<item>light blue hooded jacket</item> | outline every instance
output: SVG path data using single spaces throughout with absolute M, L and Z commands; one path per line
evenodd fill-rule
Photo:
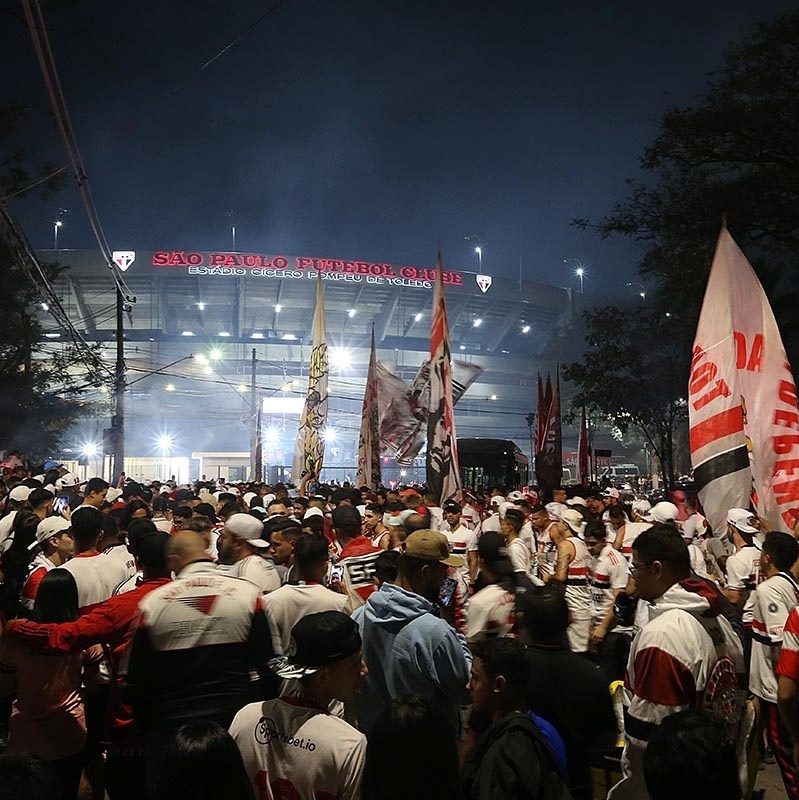
M 437 616 L 431 603 L 421 596 L 386 582 L 380 590 L 372 593 L 365 605 L 354 612 L 353 617 L 359 627 L 363 643 L 363 659 L 369 669 L 355 704 L 358 722 L 368 735 L 377 717 L 393 699 L 412 694 L 433 700 L 457 730 L 459 726 L 458 706 L 469 704 L 470 698 L 466 688 L 470 675 L 472 657 L 464 636 L 458 633 L 444 620 Z

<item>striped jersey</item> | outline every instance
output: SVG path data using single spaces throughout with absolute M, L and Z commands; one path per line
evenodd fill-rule
M 777 676 L 784 676 L 799 682 L 799 607 L 795 607 L 790 613 L 784 627 L 782 637 L 782 646 L 778 663 L 775 672 Z
M 629 569 L 628 564 L 624 557 L 609 544 L 606 544 L 598 556 L 592 559 L 591 569 L 589 575 L 592 597 L 592 621 L 595 625 L 601 623 L 612 606 L 614 601 L 613 590 L 622 590 L 626 588 L 629 577 Z
M 576 536 L 572 536 L 565 540 L 572 544 L 575 550 L 575 556 L 568 567 L 566 580 L 565 595 L 566 602 L 571 614 L 583 618 L 590 615 L 592 611 L 592 589 L 589 579 L 593 559 L 584 541 Z
M 756 543 L 741 548 L 729 557 L 726 562 L 727 582 L 727 588 L 745 592 L 747 596 L 743 607 L 742 618 L 744 625 L 748 627 L 752 626 L 754 601 L 754 591 L 762 580 L 760 569 L 760 547 Z
M 782 645 L 784 627 L 793 609 L 799 606 L 799 587 L 794 577 L 788 573 L 779 573 L 762 582 L 753 593 L 754 598 L 752 628 L 752 640 L 749 685 L 749 689 L 751 693 L 771 703 L 777 703 L 777 681 L 772 660 L 772 648 Z

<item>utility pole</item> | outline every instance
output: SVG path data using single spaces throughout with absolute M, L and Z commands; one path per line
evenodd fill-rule
M 115 410 L 112 420 L 113 460 L 111 478 L 118 477 L 124 471 L 125 445 L 125 435 L 124 431 L 125 413 L 124 395 L 125 389 L 124 331 L 124 299 L 121 289 L 117 286 L 116 295 L 116 355 L 114 391 L 115 399 Z
M 528 426 L 530 443 L 530 450 L 531 454 L 530 463 L 530 477 L 527 479 L 529 484 L 534 474 L 533 472 L 535 457 L 535 436 L 534 429 L 537 417 L 536 412 L 532 411 L 526 415 L 525 419 Z
M 256 377 L 257 369 L 256 348 L 252 348 L 250 400 L 250 412 L 251 416 L 250 423 L 251 432 L 250 441 L 250 480 L 255 481 L 260 480 L 261 476 L 258 473 L 260 469 L 258 462 L 259 437 L 258 424 L 259 418 L 257 404 L 257 398 Z

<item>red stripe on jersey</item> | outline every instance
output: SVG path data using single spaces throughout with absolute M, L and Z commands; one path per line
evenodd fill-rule
M 696 684 L 692 674 L 688 668 L 670 654 L 656 647 L 648 647 L 636 654 L 634 665 L 635 680 L 634 693 L 639 698 L 659 705 L 668 706 L 695 705 L 696 695 Z
M 765 624 L 761 621 L 753 617 L 752 625 L 752 629 L 762 633 L 766 633 L 767 631 Z
M 589 571 L 587 567 L 568 567 L 568 574 L 571 576 L 585 576 Z

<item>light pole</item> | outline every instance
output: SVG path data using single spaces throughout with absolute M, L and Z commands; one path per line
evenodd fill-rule
M 588 264 L 584 264 L 580 259 L 574 258 L 569 259 L 563 259 L 563 263 L 569 264 L 573 267 L 575 276 L 579 277 L 580 294 L 583 294 L 583 285 L 584 277 L 587 273 Z
M 232 252 L 236 252 L 236 232 L 235 215 L 235 211 L 231 210 L 225 213 L 225 216 L 230 219 L 230 227 L 232 242 Z
M 480 241 L 480 237 L 477 235 L 469 235 L 464 237 L 465 241 L 469 241 L 474 243 L 474 251 L 478 257 L 478 268 L 481 273 L 482 271 L 482 247 Z
M 58 241 L 59 229 L 63 226 L 63 222 L 60 220 L 54 221 L 54 249 L 57 253 L 58 249 Z

